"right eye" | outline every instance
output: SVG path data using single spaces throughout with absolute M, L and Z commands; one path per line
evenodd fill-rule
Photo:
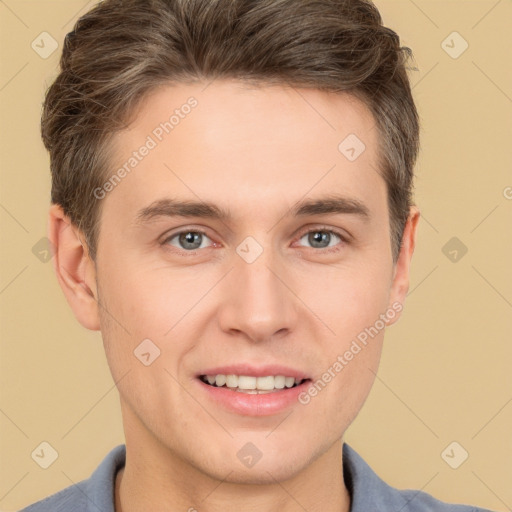
M 184 230 L 173 234 L 167 237 L 162 243 L 162 245 L 168 244 L 179 249 L 180 250 L 188 252 L 207 247 L 209 245 L 204 245 L 205 240 L 209 238 L 204 231 L 193 229 L 195 230 Z

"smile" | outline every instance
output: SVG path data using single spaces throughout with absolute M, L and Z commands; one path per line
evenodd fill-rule
M 251 394 L 263 394 L 276 392 L 280 390 L 292 388 L 297 386 L 308 379 L 303 379 L 280 375 L 259 377 L 242 375 L 232 375 L 219 374 L 215 375 L 201 375 L 200 379 L 207 384 L 214 387 L 230 389 L 230 390 L 240 392 Z

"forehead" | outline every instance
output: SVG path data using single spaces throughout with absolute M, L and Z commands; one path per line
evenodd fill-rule
M 113 149 L 111 175 L 123 166 L 127 171 L 120 184 L 109 195 L 109 202 L 129 201 L 132 209 L 166 194 L 197 199 L 210 199 L 214 195 L 220 206 L 230 210 L 238 207 L 260 210 L 266 201 L 282 200 L 289 205 L 311 192 L 338 191 L 376 204 L 376 194 L 382 196 L 384 182 L 378 171 L 377 152 L 378 134 L 373 116 L 366 106 L 351 94 L 278 86 L 255 86 L 232 80 L 215 80 L 211 83 L 180 84 L 160 87 L 145 98 L 129 128 L 115 135 Z M 151 149 L 139 151 L 145 146 Z
M 337 93 L 279 85 L 252 85 L 239 81 L 218 79 L 208 83 L 178 84 L 158 87 L 146 96 L 137 109 L 135 119 L 130 128 L 119 133 L 125 142 L 144 134 L 153 133 L 159 139 L 159 131 L 164 138 L 168 133 L 163 125 L 177 134 L 187 136 L 189 129 L 194 131 L 196 137 L 201 137 L 203 149 L 207 149 L 222 136 L 225 142 L 247 142 L 247 136 L 252 136 L 272 147 L 294 137 L 298 140 L 306 137 L 313 143 L 321 140 L 326 143 L 334 143 L 335 150 L 340 138 L 351 133 L 357 134 L 359 138 L 371 144 L 375 135 L 374 117 L 364 103 L 354 96 L 346 92 Z M 196 130 L 200 124 L 202 130 Z

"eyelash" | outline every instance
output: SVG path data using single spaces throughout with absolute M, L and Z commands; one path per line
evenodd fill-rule
M 324 232 L 339 237 L 341 241 L 340 243 L 333 247 L 321 248 L 310 248 L 325 254 L 341 251 L 340 246 L 348 243 L 347 237 L 340 232 L 324 226 L 321 226 L 301 232 L 297 239 L 299 240 L 309 233 Z M 161 243 L 161 245 L 166 246 L 170 240 L 184 233 L 198 233 L 209 238 L 207 234 L 203 229 L 196 228 L 179 231 L 165 238 Z M 198 250 L 199 251 L 203 249 L 197 249 L 188 251 L 172 247 L 171 251 L 185 257 L 188 256 L 192 256 L 196 255 Z

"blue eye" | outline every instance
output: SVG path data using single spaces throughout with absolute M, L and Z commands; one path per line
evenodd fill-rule
M 191 252 L 209 247 L 213 245 L 212 243 L 208 244 L 207 241 L 211 241 L 204 231 L 197 229 L 189 229 L 171 235 L 162 242 L 162 245 L 170 245 L 182 252 Z M 333 230 L 321 228 L 314 228 L 304 233 L 298 240 L 306 239 L 312 249 L 317 249 L 321 253 L 326 253 L 339 250 L 338 246 L 348 241 L 343 235 Z
M 307 232 L 299 239 L 301 240 L 307 236 L 307 242 L 311 244 L 312 248 L 319 249 L 323 249 L 337 245 L 336 239 L 343 241 L 345 240 L 341 235 L 334 231 L 330 230 L 319 229 L 315 229 Z M 334 241 L 334 245 L 330 243 Z
M 166 244 L 168 243 L 173 246 L 187 251 L 199 249 L 206 247 L 203 244 L 204 240 L 208 238 L 204 232 L 197 230 L 189 230 L 187 231 L 183 231 L 175 234 L 166 239 L 163 243 Z M 171 243 L 171 241 L 176 238 L 178 245 Z

